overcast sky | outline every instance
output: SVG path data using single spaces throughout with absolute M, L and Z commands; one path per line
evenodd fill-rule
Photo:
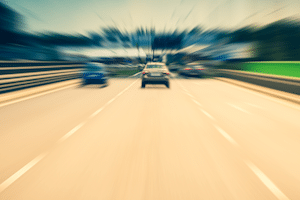
M 288 0 L 284 1 L 278 0 L 4 0 L 0 0 L 25 16 L 28 30 L 33 31 L 52 31 L 66 33 L 80 33 L 84 34 L 88 31 L 99 31 L 101 27 L 108 25 L 115 25 L 121 29 L 131 31 L 140 26 L 147 27 L 155 27 L 156 30 L 165 31 L 173 30 L 176 28 L 183 29 L 187 28 L 190 29 L 197 25 L 200 25 L 206 28 L 225 28 L 230 29 L 253 23 L 265 24 L 281 18 L 297 14 L 299 17 L 300 7 L 300 0 Z

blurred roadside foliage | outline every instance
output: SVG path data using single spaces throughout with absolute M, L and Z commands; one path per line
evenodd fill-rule
M 53 49 L 58 46 L 70 46 L 87 47 L 94 46 L 103 47 L 105 42 L 116 43 L 122 43 L 124 48 L 137 45 L 139 44 L 133 44 L 132 38 L 137 36 L 137 38 L 149 35 L 152 37 L 150 44 L 153 50 L 160 49 L 173 49 L 178 50 L 186 47 L 186 37 L 193 38 L 205 38 L 205 35 L 216 35 L 216 40 L 224 40 L 227 44 L 242 43 L 252 43 L 256 45 L 253 49 L 253 56 L 252 60 L 268 61 L 300 61 L 300 23 L 298 19 L 289 18 L 280 20 L 264 26 L 259 27 L 254 25 L 241 28 L 237 30 L 210 30 L 203 32 L 201 26 L 197 26 L 189 31 L 185 30 L 181 31 L 176 30 L 172 33 L 156 32 L 154 27 L 150 28 L 144 28 L 140 27 L 131 33 L 121 31 L 116 27 L 101 27 L 99 32 L 89 32 L 85 35 L 77 34 L 65 34 L 52 32 L 36 33 L 30 33 L 25 31 L 25 20 L 23 16 L 7 6 L 6 4 L 0 2 L 0 45 L 5 46 L 13 45 L 16 46 L 20 45 L 25 46 L 45 47 Z

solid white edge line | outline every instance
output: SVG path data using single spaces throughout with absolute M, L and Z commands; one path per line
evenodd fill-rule
M 239 146 L 233 138 L 229 135 L 222 129 L 218 126 L 216 125 L 214 125 L 217 130 L 221 133 L 222 136 L 223 134 L 223 138 L 224 137 L 231 143 L 237 147 Z
M 194 99 L 192 99 L 197 105 L 202 106 L 199 102 Z
M 259 168 L 255 166 L 252 162 L 246 160 L 244 161 L 247 165 L 256 175 L 276 197 L 280 200 L 289 200 L 289 198 L 273 183 Z
M 3 191 L 19 178 L 29 170 L 41 160 L 45 157 L 47 153 L 46 152 L 42 154 L 41 154 L 35 158 L 23 167 L 18 171 L 11 176 L 0 185 L 0 194 Z
M 215 120 L 211 115 L 204 110 L 202 109 L 200 109 L 204 114 L 210 118 L 210 119 Z
M 62 90 L 67 89 L 71 87 L 73 87 L 77 85 L 78 84 L 74 84 L 60 88 L 44 92 L 37 94 L 31 95 L 27 97 L 19 98 L 21 99 L 14 100 L 4 103 L 0 103 L 0 107 L 2 107 L 16 103 L 30 99 L 34 98 L 48 94 Z

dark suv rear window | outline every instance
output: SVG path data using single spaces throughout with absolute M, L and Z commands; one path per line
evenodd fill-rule
M 163 68 L 165 66 L 161 65 L 148 65 L 147 67 L 148 69 L 153 68 Z

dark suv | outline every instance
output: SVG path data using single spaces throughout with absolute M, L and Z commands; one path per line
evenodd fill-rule
M 166 87 L 170 88 L 170 84 L 169 77 L 170 73 L 167 67 L 164 63 L 160 63 L 156 62 L 155 63 L 151 62 L 152 63 L 147 63 L 143 71 L 142 72 L 142 86 L 140 87 L 144 88 L 146 85 L 147 84 L 162 84 L 166 85 Z

